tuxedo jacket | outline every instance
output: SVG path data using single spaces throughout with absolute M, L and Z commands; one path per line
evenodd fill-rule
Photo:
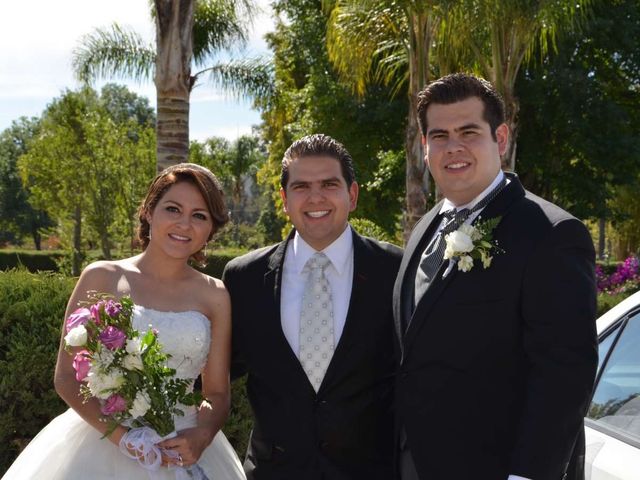
M 595 253 L 589 233 L 582 223 L 558 207 L 524 190 L 516 176 L 508 173 L 511 182 L 484 208 L 476 222 L 501 217 L 492 235 L 503 252 L 494 255 L 491 265 L 485 270 L 477 260 L 470 271 L 462 272 L 455 267 L 444 275 L 449 263 L 446 259 L 423 297 L 417 299 L 414 312 L 409 305 L 419 258 L 441 221 L 440 204 L 426 214 L 416 226 L 407 245 L 394 290 L 394 313 L 400 364 L 396 387 L 396 406 L 398 425 L 403 426 L 420 480 L 449 480 L 506 480 L 510 473 L 537 480 L 561 480 L 567 466 L 576 438 L 581 431 L 594 380 L 597 362 L 597 344 L 595 324 L 596 294 L 594 267 Z
M 224 270 L 223 279 L 231 296 L 232 308 L 232 376 L 247 373 L 247 392 L 254 416 L 254 425 L 245 462 L 245 470 L 250 480 L 326 480 L 370 479 L 389 480 L 393 475 L 393 415 L 392 410 L 394 375 L 397 368 L 394 353 L 394 327 L 392 309 L 392 291 L 402 254 L 398 247 L 363 237 L 353 232 L 353 284 L 345 326 L 320 388 L 316 393 L 282 330 L 280 312 L 280 290 L 284 258 L 288 242 L 293 238 L 293 231 L 288 239 L 278 245 L 255 251 L 231 261 Z

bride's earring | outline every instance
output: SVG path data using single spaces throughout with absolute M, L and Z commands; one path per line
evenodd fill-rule
M 208 257 L 208 242 L 207 242 L 203 244 L 204 252 L 204 256 L 205 258 Z

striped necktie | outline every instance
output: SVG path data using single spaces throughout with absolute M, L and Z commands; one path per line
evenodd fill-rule
M 414 307 L 433 281 L 442 264 L 446 245 L 445 236 L 450 233 L 458 229 L 473 213 L 482 209 L 496 197 L 507 184 L 507 180 L 505 176 L 502 181 L 482 199 L 474 206 L 470 209 L 465 208 L 458 211 L 454 209 L 444 213 L 444 224 L 434 236 L 421 256 L 420 262 L 415 278 Z

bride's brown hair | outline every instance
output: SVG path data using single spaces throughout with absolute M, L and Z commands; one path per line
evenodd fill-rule
M 207 241 L 208 243 L 215 233 L 229 221 L 229 215 L 224 200 L 224 195 L 219 181 L 211 171 L 199 165 L 191 163 L 181 163 L 167 168 L 158 174 L 151 184 L 145 197 L 138 210 L 139 225 L 137 231 L 137 237 L 144 251 L 148 247 L 149 241 L 150 225 L 147 218 L 170 187 L 178 183 L 185 182 L 190 183 L 198 189 L 206 203 L 208 211 L 212 219 L 213 227 Z M 192 255 L 191 259 L 199 265 L 204 265 L 206 261 L 204 247 Z

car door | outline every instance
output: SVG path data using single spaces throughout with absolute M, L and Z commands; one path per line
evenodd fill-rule
M 636 308 L 623 316 L 601 333 L 600 338 L 599 353 L 600 357 L 596 385 L 585 424 L 586 443 L 585 460 L 585 480 L 640 480 L 640 309 Z

